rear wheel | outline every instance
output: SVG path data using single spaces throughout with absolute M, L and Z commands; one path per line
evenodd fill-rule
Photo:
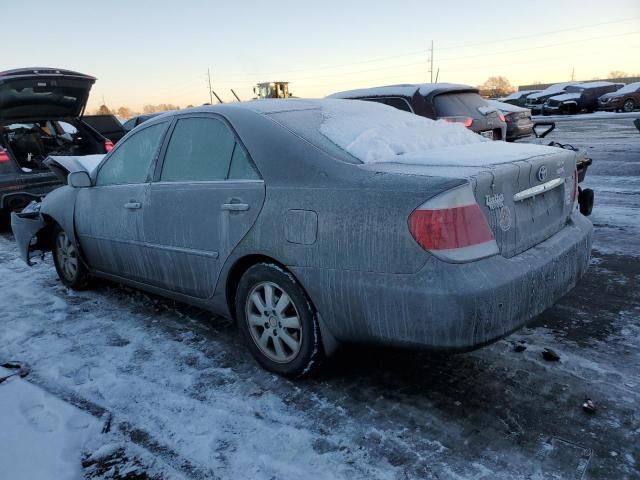
M 60 227 L 56 226 L 53 233 L 53 246 L 52 251 L 55 267 L 59 277 L 63 284 L 68 287 L 74 289 L 84 289 L 88 284 L 89 274 L 86 268 L 82 262 L 77 248 L 64 230 Z
M 246 344 L 253 356 L 265 369 L 287 377 L 300 377 L 309 374 L 319 366 L 324 357 L 316 313 L 304 291 L 294 278 L 276 265 L 261 263 L 249 268 L 239 282 L 236 298 L 236 310 L 238 323 Z
M 629 99 L 624 102 L 623 107 L 624 112 L 631 112 L 635 109 L 635 105 L 633 100 L 631 99 Z

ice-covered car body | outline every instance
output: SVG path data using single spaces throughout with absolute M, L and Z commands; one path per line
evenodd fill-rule
M 507 126 L 506 141 L 512 141 L 528 137 L 533 136 L 533 127 L 534 123 L 532 119 L 531 110 L 511 104 L 494 100 L 486 100 L 490 105 L 501 111 L 505 119 Z
M 66 70 L 47 68 L 29 68 L 0 72 L 0 216 L 22 208 L 31 201 L 40 198 L 61 184 L 58 179 L 43 163 L 48 155 L 79 155 L 105 153 L 113 144 L 80 119 L 95 78 L 90 76 Z
M 530 109 L 533 115 L 538 115 L 543 113 L 543 106 L 548 98 L 564 93 L 567 87 L 573 85 L 577 85 L 581 82 L 565 82 L 551 85 L 543 90 L 529 95 L 526 98 L 524 107 Z
M 576 211 L 575 152 L 542 146 L 488 141 L 457 124 L 429 120 L 374 103 L 337 100 L 269 100 L 202 107 L 159 116 L 134 129 L 92 170 L 84 187 L 63 186 L 23 213 L 11 215 L 18 248 L 26 260 L 34 248 L 51 249 L 47 234 L 55 224 L 67 231 L 88 270 L 97 275 L 207 308 L 223 316 L 236 316 L 234 298 L 238 281 L 253 264 L 267 262 L 286 272 L 301 285 L 320 320 L 320 333 L 324 341 L 375 343 L 456 350 L 476 347 L 501 337 L 522 326 L 570 290 L 586 270 L 589 259 L 592 225 Z M 190 153 L 174 163 L 171 145 L 182 145 L 178 129 L 185 125 L 212 130 L 211 134 L 191 137 L 203 142 L 214 137 L 214 145 L 228 144 L 223 156 L 217 146 L 210 165 L 196 152 L 206 152 L 191 141 Z M 83 167 L 62 157 L 72 172 L 81 172 Z
M 640 82 L 635 82 L 626 85 L 623 87 L 613 92 L 606 93 L 598 98 L 598 110 L 605 110 L 631 112 L 635 109 L 640 107 Z
M 583 112 L 594 112 L 598 106 L 598 99 L 605 94 L 615 92 L 624 86 L 624 84 L 605 81 L 596 81 L 594 82 L 588 82 L 577 85 L 570 85 L 565 88 L 564 93 L 547 98 L 542 107 L 542 112 L 544 115 L 557 114 L 575 114 Z
M 493 140 L 506 140 L 506 123 L 500 112 L 488 104 L 486 100 L 481 97 L 477 88 L 466 85 L 443 83 L 431 84 L 405 84 L 353 90 L 335 93 L 326 98 L 333 98 L 362 100 L 381 103 L 431 119 L 443 119 L 448 121 L 461 123 L 471 130 Z

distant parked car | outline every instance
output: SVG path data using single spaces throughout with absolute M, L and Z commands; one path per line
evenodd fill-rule
M 512 141 L 534 135 L 533 129 L 534 121 L 533 123 L 531 112 L 529 109 L 519 107 L 512 104 L 502 102 L 494 100 L 488 100 L 489 104 L 501 111 L 505 118 L 507 126 L 506 141 Z
M 11 217 L 19 254 L 27 261 L 34 250 L 53 251 L 54 264 L 62 283 L 71 288 L 84 288 L 93 274 L 203 307 L 226 317 L 235 317 L 248 349 L 265 369 L 295 377 L 311 372 L 340 343 L 373 343 L 419 348 L 466 350 L 492 342 L 523 326 L 572 289 L 588 267 L 593 226 L 576 210 L 577 184 L 575 152 L 545 146 L 488 141 L 458 125 L 436 122 L 381 105 L 360 101 L 287 99 L 217 105 L 165 114 L 142 124 L 116 145 L 96 168 L 86 169 L 71 157 L 49 157 L 67 170 L 68 185 Z
M 113 115 L 107 114 L 103 115 L 82 115 L 82 121 L 92 127 L 106 138 L 112 141 L 115 145 L 127 132 L 118 118 Z
M 538 115 L 542 114 L 542 108 L 547 99 L 553 96 L 558 95 L 564 92 L 568 86 L 577 85 L 581 82 L 566 82 L 552 85 L 539 92 L 528 95 L 526 99 L 524 107 L 530 109 L 533 115 Z
M 154 112 L 156 113 L 151 113 L 139 115 L 131 118 L 124 122 L 123 129 L 127 132 L 131 131 L 136 127 L 146 121 L 166 112 Z
M 26 68 L 0 72 L 0 222 L 7 219 L 9 212 L 21 209 L 31 201 L 40 198 L 60 185 L 60 180 L 42 163 L 48 155 L 77 155 L 103 154 L 111 150 L 113 144 L 80 118 L 85 106 L 92 86 L 96 79 L 90 76 L 66 70 L 51 68 Z
M 444 83 L 432 84 L 408 84 L 378 87 L 340 92 L 327 97 L 370 101 L 384 104 L 431 119 L 443 119 L 450 122 L 462 123 L 471 130 L 493 140 L 506 140 L 506 123 L 504 116 L 479 95 L 479 89 L 470 86 Z
M 541 90 L 524 90 L 520 91 L 514 92 L 513 93 L 505 97 L 496 100 L 506 103 L 521 107 L 524 107 L 527 97 L 532 94 L 541 92 Z
M 637 108 L 640 108 L 640 82 L 636 82 L 627 85 L 616 91 L 602 95 L 598 100 L 598 110 L 608 110 L 630 112 Z
M 553 96 L 548 98 L 543 105 L 542 110 L 544 115 L 559 114 L 575 114 L 583 112 L 592 112 L 596 110 L 598 106 L 598 98 L 605 94 L 615 92 L 625 85 L 621 83 L 615 83 L 604 81 L 597 81 L 595 82 L 589 82 L 576 85 L 567 86 L 563 94 Z

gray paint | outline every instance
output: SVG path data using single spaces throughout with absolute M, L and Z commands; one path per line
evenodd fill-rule
M 340 161 L 254 110 L 314 104 L 312 102 L 264 102 L 199 108 L 196 112 L 223 115 L 236 131 L 262 175 L 264 181 L 232 182 L 189 182 L 171 186 L 150 182 L 142 185 L 77 189 L 63 187 L 44 199 L 41 210 L 76 238 L 91 270 L 98 275 L 204 307 L 222 315 L 230 315 L 226 294 L 227 279 L 235 264 L 250 254 L 269 257 L 288 268 L 297 278 L 320 313 L 322 333 L 329 349 L 334 341 L 360 341 L 459 349 L 480 345 L 518 328 L 570 290 L 586 269 L 590 251 L 591 225 L 582 215 L 566 212 L 546 241 L 529 248 L 534 229 L 518 237 L 518 228 L 498 239 L 503 254 L 467 264 L 445 263 L 422 249 L 411 237 L 407 224 L 410 213 L 429 198 L 471 181 L 480 206 L 485 194 L 502 188 L 507 196 L 530 184 L 530 170 L 542 162 L 575 162 L 575 158 L 558 154 L 463 174 L 464 169 L 416 167 L 410 174 L 386 165 L 372 166 L 356 165 Z M 26 250 L 36 224 L 14 216 L 13 225 L 21 250 Z M 541 203 L 532 214 L 526 206 L 522 218 L 549 215 L 557 202 L 550 198 Z M 144 125 L 181 116 L 178 112 L 152 119 Z M 223 209 L 222 204 L 248 204 L 248 209 Z M 140 209 L 126 209 L 125 203 L 141 203 Z

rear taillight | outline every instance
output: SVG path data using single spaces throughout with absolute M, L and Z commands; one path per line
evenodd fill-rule
M 10 161 L 8 154 L 1 146 L 0 148 L 0 163 L 6 163 Z
M 421 205 L 410 214 L 409 221 L 409 230 L 414 239 L 426 250 L 446 261 L 463 262 L 480 259 L 497 254 L 499 250 L 493 234 L 481 209 L 475 200 L 471 186 L 467 184 L 437 196 Z
M 498 115 L 499 119 L 503 122 L 506 122 L 506 119 L 504 114 L 499 112 L 498 111 Z
M 112 141 L 107 139 L 105 139 L 104 144 L 105 151 L 108 153 L 109 152 L 114 148 L 114 145 Z
M 447 122 L 454 123 L 462 123 L 465 127 L 469 128 L 472 126 L 473 122 L 473 118 L 469 117 L 459 116 L 449 116 L 447 117 L 441 117 L 441 119 Z

